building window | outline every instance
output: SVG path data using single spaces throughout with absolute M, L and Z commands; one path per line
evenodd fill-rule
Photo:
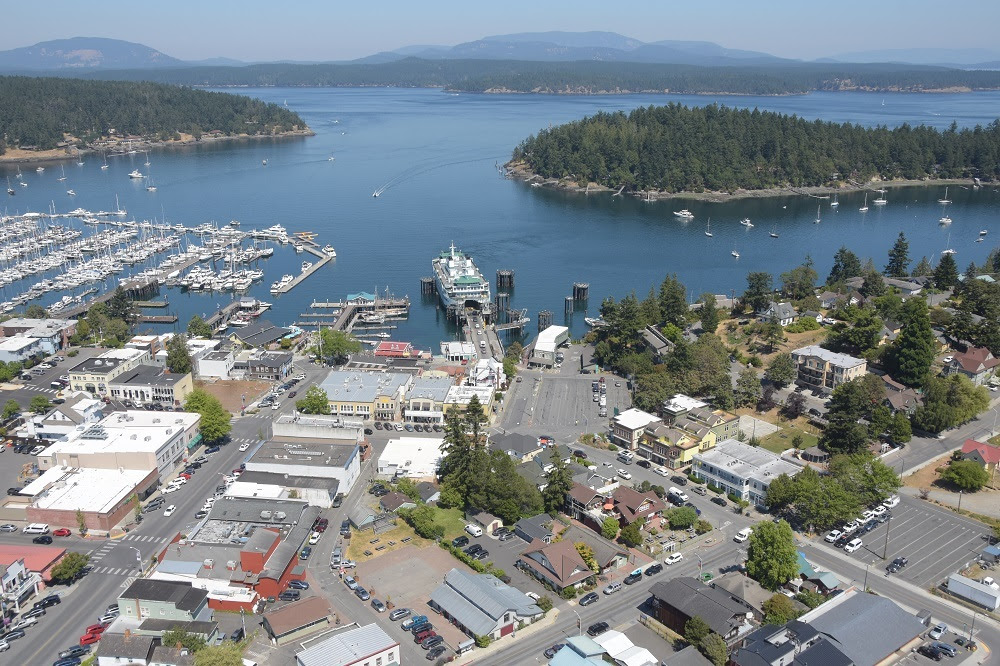
M 140 607 L 140 618 L 144 618 L 149 616 L 149 608 L 147 607 Z
M 376 662 L 376 666 L 382 666 L 383 662 L 383 658 L 381 657 L 377 657 Z

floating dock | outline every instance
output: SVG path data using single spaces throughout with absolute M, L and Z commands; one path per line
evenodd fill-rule
M 164 300 L 165 301 L 134 301 L 134 306 L 140 308 L 165 308 L 168 306 L 168 302 Z
M 174 323 L 178 321 L 178 315 L 139 315 L 136 320 L 141 323 Z
M 305 251 L 317 257 L 320 260 L 316 262 L 305 271 L 295 277 L 292 281 L 280 288 L 271 292 L 275 294 L 281 294 L 289 292 L 292 289 L 332 260 L 332 257 L 317 249 L 314 242 L 310 240 L 302 240 L 301 245 Z

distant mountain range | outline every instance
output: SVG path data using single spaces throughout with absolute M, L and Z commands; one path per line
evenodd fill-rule
M 555 32 L 521 33 L 491 36 L 453 46 L 431 45 L 415 45 L 378 53 L 351 61 L 350 64 L 385 64 L 412 58 L 427 60 L 493 60 L 543 62 L 579 61 L 714 66 L 766 66 L 803 64 L 804 61 L 786 59 L 762 52 L 726 48 L 711 42 L 670 40 L 644 42 L 612 32 Z M 161 69 L 204 66 L 219 67 L 242 67 L 251 63 L 221 57 L 198 61 L 183 61 L 141 44 L 114 39 L 90 37 L 73 37 L 0 52 L 0 72 L 127 70 Z M 1000 69 L 1000 49 L 892 49 L 847 53 L 816 60 L 821 63 L 904 63 L 970 69 Z

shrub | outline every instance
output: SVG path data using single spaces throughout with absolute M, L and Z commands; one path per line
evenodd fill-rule
M 553 607 L 553 603 L 548 596 L 542 596 L 537 600 L 536 604 L 542 609 L 543 613 L 549 612 Z
M 739 505 L 741 503 L 742 499 L 742 498 L 733 493 L 728 493 L 727 496 L 729 500 L 735 504 Z
M 618 451 L 618 446 L 612 443 L 608 445 L 608 450 L 612 452 L 614 452 Z
M 751 355 L 748 360 L 749 364 L 756 368 L 762 367 L 763 363 L 762 359 L 757 355 Z
M 713 528 L 710 522 L 703 519 L 699 519 L 695 524 L 695 529 L 697 534 L 704 534 L 711 531 Z
M 67 352 L 67 356 L 70 357 L 74 357 L 78 355 L 79 351 L 75 349 L 72 349 Z
M 717 494 L 722 494 L 725 490 L 721 487 L 711 483 L 708 483 L 707 486 L 708 490 Z
M 577 596 L 577 592 L 576 588 L 572 586 L 567 586 L 561 591 L 560 595 L 563 599 L 570 600 Z
M 687 475 L 688 480 L 699 485 L 703 485 L 707 482 L 702 478 L 695 476 L 691 471 Z
M 486 648 L 491 644 L 492 640 L 491 636 L 486 635 L 484 636 L 475 636 L 475 642 L 476 646 L 480 648 Z

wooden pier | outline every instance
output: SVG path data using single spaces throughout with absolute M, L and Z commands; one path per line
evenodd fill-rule
M 239 306 L 239 301 L 233 301 L 222 308 L 206 319 L 205 322 L 214 328 L 223 322 L 227 322 L 232 314 Z
M 163 301 L 134 301 L 133 305 L 138 308 L 165 308 L 168 306 L 168 302 L 165 300 Z
M 136 320 L 141 323 L 174 323 L 178 321 L 178 315 L 139 315 Z
M 122 285 L 130 299 L 141 298 L 146 298 L 158 292 L 161 283 L 155 279 L 142 279 L 127 282 Z M 67 319 L 76 317 L 86 312 L 97 303 L 102 303 L 108 301 L 117 289 L 113 289 L 106 292 L 85 303 L 65 309 L 59 312 L 59 316 Z
M 374 300 L 359 299 L 352 301 L 340 301 L 334 302 L 314 301 L 310 307 L 318 310 L 327 309 L 340 310 L 332 324 L 328 321 L 308 321 L 307 326 L 324 326 L 349 333 L 357 322 L 359 315 L 372 313 L 384 315 L 385 319 L 393 319 L 400 320 L 408 316 L 410 302 L 408 297 L 396 298 L 389 296 L 382 298 L 376 296 Z M 381 325 L 377 322 L 362 322 L 368 324 Z M 303 319 L 312 316 L 319 316 L 304 314 Z
M 303 240 L 301 245 L 305 251 L 320 259 L 316 262 L 305 271 L 298 275 L 288 284 L 272 292 L 275 294 L 282 294 L 288 292 L 314 273 L 332 260 L 330 256 L 316 248 L 312 240 Z

